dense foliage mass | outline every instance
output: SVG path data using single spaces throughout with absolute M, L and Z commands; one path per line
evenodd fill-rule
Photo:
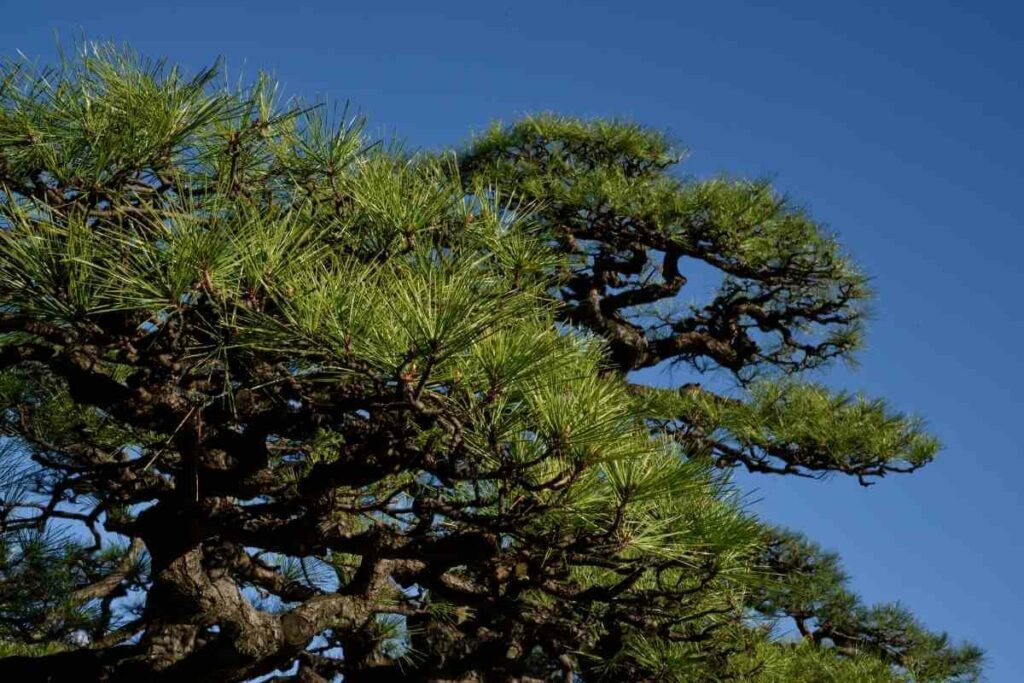
M 539 682 L 544 681 L 954 682 L 976 680 L 981 653 L 927 630 L 898 605 L 865 606 L 849 591 L 837 558 L 792 533 L 766 528 L 741 507 L 727 476 L 732 468 L 806 476 L 843 472 L 863 482 L 926 465 L 938 447 L 917 422 L 882 403 L 799 380 L 800 372 L 849 356 L 859 343 L 867 295 L 865 279 L 818 224 L 761 182 L 682 179 L 671 171 L 679 157 L 664 136 L 630 124 L 540 116 L 490 130 L 459 153 L 413 155 L 366 138 L 357 119 L 331 119 L 322 108 L 281 101 L 265 79 L 241 89 L 218 86 L 216 69 L 191 76 L 113 48 L 93 47 L 51 71 L 9 62 L 0 74 L 0 670 L 8 681 L 242 681 L 269 674 L 313 681 Z M 684 365 L 697 377 L 729 377 L 734 389 L 716 392 L 697 383 L 671 388 L 640 385 L 631 372 L 664 363 Z M 683 305 L 690 266 L 722 276 L 712 298 Z

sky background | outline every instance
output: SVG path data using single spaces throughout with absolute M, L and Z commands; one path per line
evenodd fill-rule
M 457 145 L 492 121 L 544 110 L 587 116 L 621 116 L 668 131 L 691 152 L 684 173 L 767 176 L 832 228 L 875 281 L 876 313 L 859 369 L 832 371 L 827 380 L 890 399 L 897 407 L 924 415 L 946 445 L 937 462 L 915 475 L 890 478 L 866 490 L 847 478 L 821 482 L 753 477 L 740 478 L 766 519 L 799 529 L 841 553 L 856 588 L 868 602 L 900 600 L 932 627 L 979 643 L 989 651 L 988 682 L 1024 681 L 1020 652 L 1024 591 L 1021 585 L 1024 460 L 1021 443 L 1024 313 L 1021 293 L 1024 202 L 1024 6 L 1009 2 L 751 2 L 709 1 L 348 3 L 344 2 L 104 2 L 6 2 L 0 27 L 0 55 L 54 59 L 56 31 L 66 45 L 78 35 L 129 42 L 141 52 L 198 68 L 222 55 L 233 75 L 271 69 L 289 93 L 351 103 L 370 118 L 371 129 L 400 134 L 413 148 Z

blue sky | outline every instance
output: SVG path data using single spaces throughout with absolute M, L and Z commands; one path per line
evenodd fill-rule
M 938 462 L 916 475 L 893 478 L 867 490 L 844 478 L 822 483 L 746 477 L 741 483 L 756 488 L 757 508 L 769 519 L 800 529 L 842 553 L 858 590 L 870 601 L 901 600 L 933 627 L 978 642 L 990 651 L 989 682 L 1020 681 L 1019 643 L 1024 596 L 1021 586 L 1024 454 L 1018 434 L 1022 408 L 1024 309 L 1020 295 L 1024 172 L 1024 10 L 1008 2 L 728 2 L 533 2 L 502 3 L 192 2 L 8 2 L 0 28 L 0 54 L 53 58 L 55 30 L 67 42 L 77 34 L 130 42 L 140 51 L 198 68 L 223 55 L 233 74 L 272 69 L 289 93 L 352 102 L 381 132 L 399 132 L 413 147 L 458 144 L 491 121 L 540 110 L 630 118 L 669 131 L 692 152 L 685 172 L 774 176 L 776 183 L 833 228 L 872 276 L 879 298 L 860 369 L 832 373 L 829 380 L 889 398 L 899 407 L 922 413 L 947 445 Z

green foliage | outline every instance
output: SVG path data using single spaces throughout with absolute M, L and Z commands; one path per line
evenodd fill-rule
M 841 657 L 833 651 L 804 644 L 784 644 L 762 643 L 751 657 L 740 657 L 734 666 L 740 671 L 744 665 L 750 666 L 753 673 L 746 679 L 753 683 L 909 683 L 910 679 L 876 658 L 861 655 Z
M 938 440 L 925 432 L 922 419 L 893 411 L 884 400 L 832 391 L 822 385 L 788 380 L 761 380 L 749 385 L 740 398 L 723 397 L 691 385 L 680 390 L 645 388 L 639 399 L 642 408 L 653 420 L 665 424 L 690 446 L 689 453 L 714 457 L 722 465 L 744 465 L 753 471 L 823 475 L 833 472 L 845 472 L 862 476 L 914 470 L 931 462 L 939 448 Z
M 631 369 L 652 365 L 674 356 L 701 369 L 722 366 L 745 380 L 772 367 L 790 372 L 817 367 L 834 358 L 847 358 L 859 346 L 868 295 L 865 278 L 841 250 L 836 240 L 806 213 L 762 181 L 680 178 L 667 172 L 682 156 L 664 135 L 633 124 L 615 121 L 585 121 L 552 115 L 531 116 L 507 126 L 496 125 L 474 140 L 461 159 L 464 177 L 514 189 L 526 201 L 544 203 L 541 224 L 569 257 L 562 297 L 576 305 L 571 320 L 604 328 L 614 337 L 643 335 L 646 344 L 623 358 Z M 683 307 L 674 299 L 687 283 L 677 264 L 680 257 L 694 258 L 719 271 L 725 277 L 717 293 L 707 304 Z M 722 342 L 723 326 L 733 325 L 730 353 L 712 344 L 693 345 L 697 332 Z M 587 310 L 595 293 L 600 299 L 599 311 Z
M 59 650 L 119 677 L 248 680 L 295 661 L 310 675 L 360 680 L 566 680 L 678 681 L 682 680 L 964 682 L 976 674 L 981 652 L 931 633 L 898 606 L 865 607 L 848 591 L 836 558 L 793 536 L 768 534 L 741 505 L 726 468 L 801 474 L 848 473 L 863 480 L 926 465 L 938 447 L 919 422 L 875 401 L 802 382 L 796 375 L 857 349 L 868 295 L 864 278 L 822 226 L 760 181 L 684 179 L 668 172 L 681 156 L 663 135 L 632 124 L 542 116 L 491 129 L 461 154 L 418 155 L 366 138 L 362 121 L 283 99 L 267 77 L 239 87 L 218 85 L 216 68 L 194 76 L 110 46 L 90 46 L 52 71 L 7 63 L 0 75 L 0 440 L 0 655 L 30 654 L 46 667 Z M 741 382 L 736 396 L 640 386 L 628 373 L 665 362 L 730 373 Z M 721 271 L 723 283 L 709 302 L 682 306 L 684 256 Z M 764 629 L 793 618 L 806 637 L 797 644 Z
M 841 568 L 837 554 L 824 551 L 798 534 L 782 531 L 773 531 L 762 558 L 767 570 L 764 582 L 748 596 L 749 603 L 758 614 L 773 620 L 793 619 L 806 642 L 826 645 L 834 652 L 886 663 L 892 666 L 897 680 L 919 683 L 980 680 L 979 665 L 982 652 L 973 645 L 953 645 L 946 634 L 929 632 L 905 607 L 895 603 L 867 606 L 848 589 L 848 578 Z

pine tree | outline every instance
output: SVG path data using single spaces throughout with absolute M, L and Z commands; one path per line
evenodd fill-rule
M 865 279 L 818 224 L 761 182 L 681 180 L 671 172 L 678 156 L 664 136 L 630 124 L 538 117 L 490 130 L 460 153 L 416 154 L 366 137 L 361 119 L 282 99 L 269 79 L 238 87 L 221 85 L 216 67 L 193 76 L 114 47 L 92 45 L 50 70 L 6 62 L 0 74 L 0 672 L 17 681 L 242 681 L 265 675 L 296 676 L 301 681 L 647 681 L 968 681 L 977 677 L 981 652 L 930 632 L 897 606 L 865 607 L 847 590 L 837 559 L 795 535 L 767 528 L 744 509 L 728 476 L 732 468 L 807 476 L 846 472 L 863 482 L 926 465 L 938 448 L 917 420 L 872 400 L 800 381 L 800 372 L 851 356 L 858 344 L 868 295 Z M 693 383 L 676 390 L 642 385 L 630 373 L 665 363 L 682 364 L 702 376 L 734 378 L 729 392 Z M 712 301 L 678 309 L 687 263 L 698 261 L 725 275 Z M 793 621 L 802 638 L 779 635 L 784 620 Z
M 508 126 L 496 125 L 475 140 L 459 159 L 467 182 L 513 188 L 523 200 L 543 207 L 535 219 L 559 253 L 557 319 L 566 324 L 587 329 L 606 341 L 613 370 L 628 381 L 635 370 L 669 365 L 721 390 L 692 381 L 674 389 L 629 382 L 652 434 L 673 438 L 686 458 L 722 468 L 813 478 L 845 473 L 867 486 L 890 473 L 910 473 L 932 461 L 940 444 L 924 431 L 921 419 L 895 412 L 882 400 L 841 393 L 801 379 L 801 374 L 839 360 L 851 361 L 860 344 L 871 295 L 866 279 L 829 232 L 765 181 L 683 178 L 672 172 L 683 156 L 664 135 L 623 121 L 590 121 L 543 114 Z M 848 589 L 836 557 L 788 531 L 766 528 L 753 566 L 759 576 L 744 598 L 748 626 L 775 633 L 780 626 L 795 628 L 802 647 L 778 638 L 742 642 L 746 653 L 718 671 L 725 677 L 773 681 L 808 680 L 976 681 L 982 652 L 972 645 L 953 646 L 946 635 L 930 633 L 898 604 L 865 607 Z M 681 304 L 687 286 L 686 265 L 718 288 L 710 300 Z M 702 665 L 699 674 L 683 673 L 677 680 L 700 680 L 715 675 Z M 663 641 L 652 647 L 668 662 L 673 656 Z M 666 668 L 654 680 L 674 680 Z

